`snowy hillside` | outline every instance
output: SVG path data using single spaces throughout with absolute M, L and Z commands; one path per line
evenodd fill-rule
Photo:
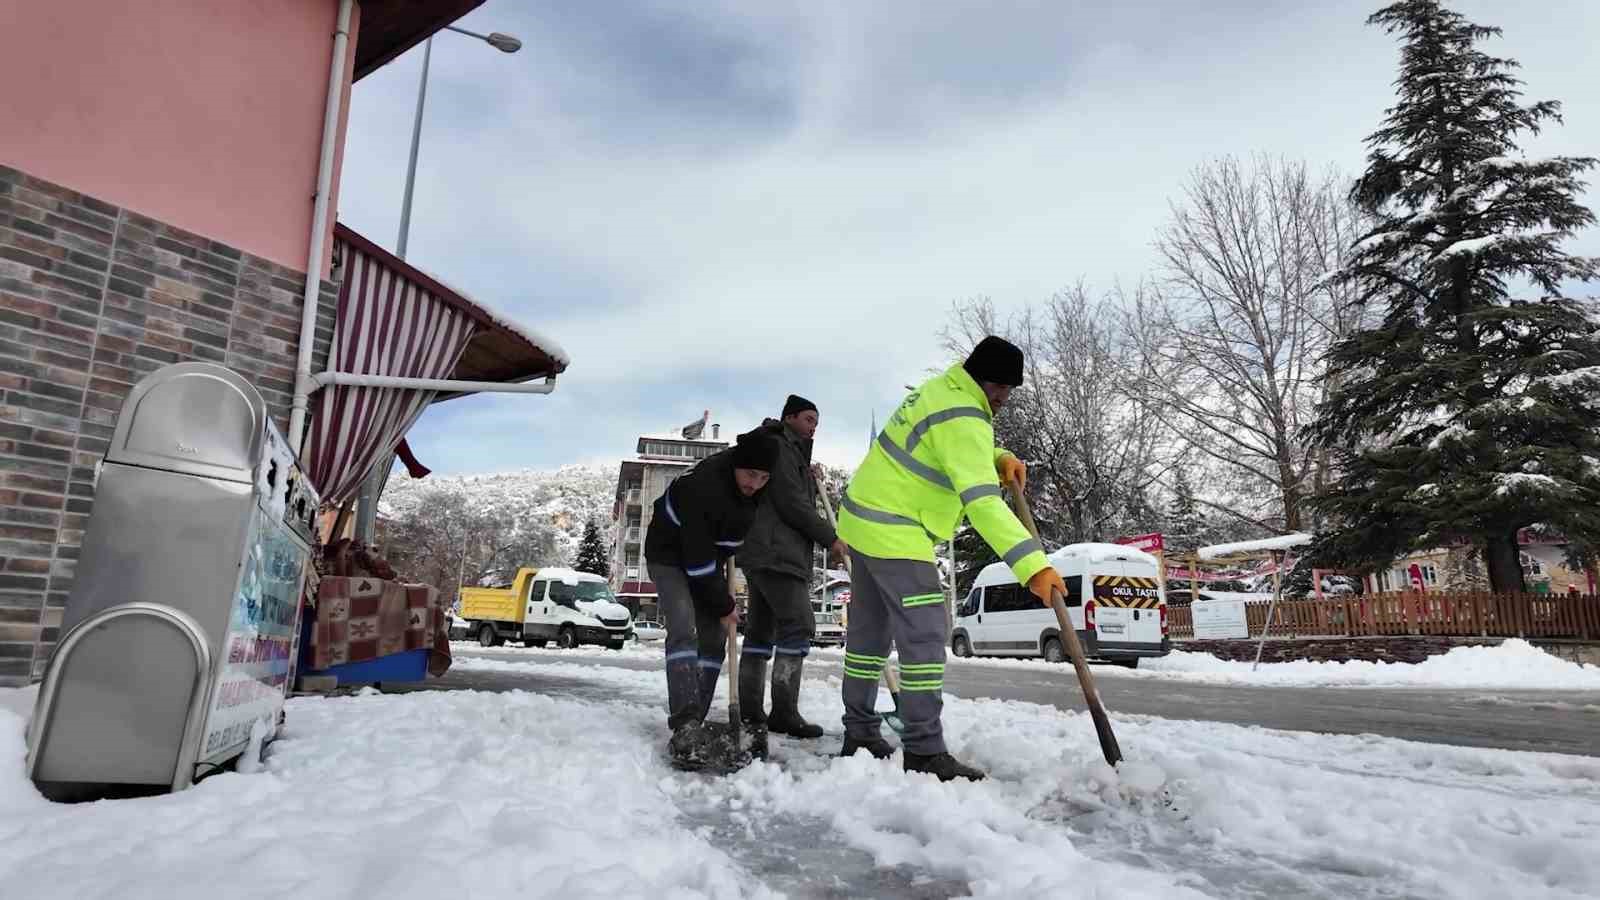
M 523 529 L 551 531 L 561 563 L 570 563 L 576 553 L 586 522 L 593 517 L 606 535 L 610 533 L 618 469 L 616 465 L 566 466 L 553 470 L 523 470 L 499 473 L 446 476 L 433 475 L 418 482 L 398 473 L 389 481 L 379 508 L 385 518 L 405 518 L 440 493 L 459 494 L 469 512 Z

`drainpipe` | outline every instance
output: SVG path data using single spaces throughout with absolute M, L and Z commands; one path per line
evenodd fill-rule
M 288 438 L 291 446 L 298 455 L 302 450 L 309 394 L 314 387 L 311 368 L 326 237 L 328 229 L 330 198 L 351 20 L 354 0 L 340 0 L 331 59 L 315 191 L 314 206 L 303 292 L 303 306 Z

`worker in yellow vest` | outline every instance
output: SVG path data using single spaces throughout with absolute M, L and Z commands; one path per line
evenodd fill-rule
M 905 723 L 903 769 L 934 774 L 942 781 L 984 778 L 984 773 L 954 758 L 946 749 L 941 723 L 946 627 L 943 593 L 935 563 L 934 544 L 950 540 L 963 515 L 1041 601 L 1049 605 L 1052 588 L 1066 592 L 1061 577 L 1002 498 L 1001 482 L 1023 487 L 1027 470 L 1014 455 L 995 446 L 992 419 L 1023 380 L 1024 357 L 1020 348 L 991 335 L 980 342 L 967 359 L 930 380 L 907 396 L 880 434 L 843 495 L 837 535 L 850 547 L 853 577 L 843 683 L 845 756 L 864 748 L 877 758 L 889 758 L 895 750 L 883 737 L 875 704 L 878 682 L 892 645 L 898 650 L 901 685 L 899 712 Z

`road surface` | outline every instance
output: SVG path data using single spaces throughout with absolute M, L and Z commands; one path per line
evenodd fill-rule
M 1553 691 L 1253 687 L 1201 684 L 1125 675 L 1115 668 L 1096 667 L 1097 684 L 1106 707 L 1114 714 L 1134 714 L 1340 734 L 1373 734 L 1431 743 L 1600 756 L 1600 697 L 1593 692 Z M 525 671 L 456 671 L 416 686 L 429 689 L 528 690 L 580 695 L 614 693 L 616 688 L 539 671 L 541 664 L 557 662 L 615 666 L 641 670 L 660 670 L 662 661 L 636 655 L 571 655 L 510 648 L 487 650 L 456 645 L 455 655 L 530 663 Z M 945 692 L 964 698 L 998 698 L 1080 709 L 1084 708 L 1071 666 L 1040 667 L 1038 672 L 951 659 L 946 670 Z M 838 660 L 821 657 L 807 667 L 808 680 L 838 673 Z M 821 723 L 833 730 L 837 723 Z

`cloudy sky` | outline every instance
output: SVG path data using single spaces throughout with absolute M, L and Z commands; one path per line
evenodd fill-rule
M 410 433 L 416 454 L 439 473 L 477 472 L 614 460 L 632 452 L 636 435 L 694 421 L 707 407 L 726 430 L 746 430 L 798 391 L 822 407 L 819 459 L 853 467 L 864 450 L 872 415 L 892 410 L 907 383 L 948 362 L 936 339 L 953 301 L 985 294 L 1006 311 L 1082 280 L 1100 288 L 1153 271 L 1151 241 L 1193 166 L 1219 155 L 1265 153 L 1358 172 L 1367 135 L 1392 99 L 1396 44 L 1363 20 L 1379 4 L 1344 0 L 1162 0 L 1001 2 L 587 2 L 490 0 L 458 25 L 519 36 L 525 49 L 511 56 L 451 32 L 435 38 L 408 256 L 467 292 L 556 338 L 575 360 L 551 397 L 488 394 L 433 406 Z M 1456 9 L 1507 32 L 1489 50 L 1522 61 L 1528 99 L 1561 99 L 1568 123 L 1531 143 L 1531 152 L 1600 155 L 1600 4 L 1590 0 L 1458 0 Z M 385 246 L 393 247 L 422 51 L 419 47 L 356 85 L 345 160 L 340 219 Z M 1573 249 L 1600 256 L 1600 235 L 1590 232 Z

